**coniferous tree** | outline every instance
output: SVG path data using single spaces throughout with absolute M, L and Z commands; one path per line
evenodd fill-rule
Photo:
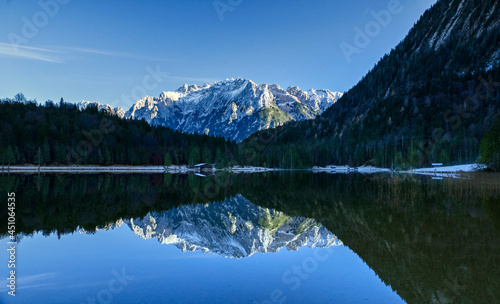
M 198 163 L 199 162 L 200 154 L 200 150 L 198 146 L 195 146 L 191 148 L 191 151 L 189 155 L 189 163 L 190 165 L 194 165 Z
M 42 166 L 40 165 L 43 164 L 44 160 L 43 158 L 43 154 L 41 148 L 39 148 L 37 153 L 35 154 L 34 159 L 34 160 L 38 166 Z
M 166 155 L 165 153 L 164 164 L 167 168 L 168 167 L 172 166 L 172 159 L 169 152 L 167 151 Z
M 13 150 L 11 146 L 9 145 L 6 150 L 5 153 L 5 160 L 4 160 L 10 167 L 10 165 L 15 163 L 16 161 L 15 155 Z
M 47 137 L 46 139 L 45 137 L 42 148 L 42 154 L 44 162 L 50 162 L 51 160 L 50 152 L 50 148 Z
M 480 156 L 479 161 L 486 165 L 487 165 L 489 169 L 496 171 L 500 171 L 500 117 L 498 117 L 492 126 L 484 136 L 481 142 L 480 149 Z

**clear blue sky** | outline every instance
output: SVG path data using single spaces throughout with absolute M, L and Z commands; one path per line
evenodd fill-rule
M 82 100 L 97 101 L 127 108 L 134 102 L 133 97 L 122 97 L 143 93 L 157 97 L 162 91 L 175 90 L 184 83 L 196 84 L 240 77 L 247 78 L 259 83 L 275 83 L 285 87 L 295 85 L 305 89 L 316 88 L 343 92 L 354 86 L 379 59 L 405 37 L 408 31 L 426 9 L 437 0 L 355 0 L 351 1 L 261 0 L 186 0 L 182 1 L 154 0 L 148 1 L 44 0 L 40 2 L 52 3 L 45 12 L 38 1 L 0 0 L 0 97 L 12 97 L 19 92 L 43 102 L 48 99 L 58 101 L 62 96 L 67 101 L 76 102 Z M 366 32 L 366 26 L 373 31 L 369 41 L 350 56 L 350 63 L 340 48 L 342 42 L 355 46 L 354 40 L 356 27 Z M 371 12 L 378 12 L 398 3 L 397 13 L 391 13 L 389 23 L 381 25 Z M 159 83 L 149 76 L 144 87 L 143 81 L 148 73 L 147 68 L 162 71 Z M 15 48 L 11 46 L 12 41 L 20 46 Z M 219 12 L 213 5 L 219 4 Z

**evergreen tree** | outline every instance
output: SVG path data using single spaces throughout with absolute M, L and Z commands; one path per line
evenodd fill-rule
M 484 164 L 487 165 L 490 170 L 500 171 L 500 117 L 497 117 L 496 121 L 484 136 L 481 142 L 480 147 L 480 156 L 479 161 Z
M 43 154 L 41 148 L 39 148 L 37 153 L 35 154 L 34 161 L 39 166 L 43 163 L 44 159 L 43 161 Z
M 190 165 L 194 165 L 198 163 L 200 158 L 200 150 L 198 146 L 194 146 L 196 147 L 193 147 L 189 155 L 189 163 Z
M 104 152 L 104 161 L 105 165 L 111 165 L 113 162 L 111 156 L 111 154 L 108 148 L 109 147 L 105 147 Z
M 14 163 L 16 161 L 14 152 L 11 146 L 9 145 L 6 150 L 5 154 L 5 158 L 4 160 L 9 166 Z
M 50 152 L 50 148 L 47 137 L 46 139 L 45 137 L 42 148 L 42 153 L 44 161 L 45 162 L 49 162 L 51 161 Z
M 100 148 L 98 151 L 98 163 L 99 165 L 103 165 L 105 163 L 104 158 L 104 156 Z
M 203 149 L 202 157 L 202 161 L 206 163 L 212 163 L 212 154 L 210 150 L 205 146 Z
M 23 156 L 19 153 L 19 149 L 18 149 L 17 145 L 14 145 L 13 151 L 14 153 L 15 159 L 15 163 L 22 163 L 20 164 L 24 163 L 23 158 Z
M 164 164 L 166 167 L 170 167 L 172 164 L 172 159 L 169 152 L 167 150 L 167 152 L 164 159 Z

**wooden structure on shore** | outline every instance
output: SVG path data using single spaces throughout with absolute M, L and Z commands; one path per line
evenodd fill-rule
M 213 165 L 204 163 L 201 163 L 194 166 L 196 172 L 203 174 L 211 174 L 213 170 Z

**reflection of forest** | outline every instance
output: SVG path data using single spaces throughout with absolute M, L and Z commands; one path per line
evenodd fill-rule
M 500 279 L 500 179 L 481 176 L 470 180 L 452 180 L 434 181 L 429 179 L 399 178 L 349 176 L 339 177 L 312 177 L 301 179 L 302 186 L 292 181 L 299 181 L 298 177 L 285 177 L 280 180 L 274 179 L 267 181 L 268 189 L 280 187 L 280 194 L 273 191 L 244 194 L 253 203 L 287 211 L 291 215 L 299 214 L 313 218 L 320 222 L 355 252 L 388 284 L 408 303 L 496 303 L 500 297 L 498 286 Z
M 489 175 L 479 175 L 469 179 L 454 179 L 435 181 L 428 178 L 349 175 L 317 175 L 302 173 L 290 174 L 231 175 L 203 178 L 193 176 L 145 175 L 19 176 L 0 176 L 0 187 L 3 193 L 17 191 L 17 231 L 27 234 L 37 231 L 67 233 L 75 231 L 79 226 L 89 230 L 105 226 L 121 218 L 139 218 L 151 211 L 167 210 L 176 206 L 222 200 L 240 193 L 255 205 L 279 210 L 291 216 L 301 216 L 314 219 L 321 223 L 361 257 L 368 265 L 408 303 L 495 303 L 500 297 L 498 286 L 500 277 L 500 177 Z M 6 211 L 2 209 L 0 217 L 6 219 Z M 3 226 L 0 234 L 7 234 Z

